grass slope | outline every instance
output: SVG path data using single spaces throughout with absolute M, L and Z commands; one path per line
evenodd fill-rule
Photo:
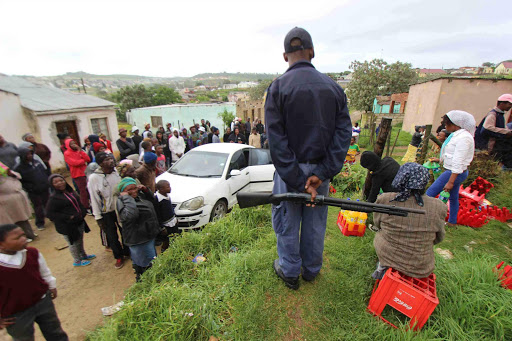
M 480 229 L 461 227 L 448 230 L 446 240 L 438 247 L 451 250 L 456 257 L 452 260 L 437 259 L 436 269 L 439 305 L 421 332 L 408 331 L 404 328 L 396 330 L 381 322 L 365 311 L 374 281 L 370 277 L 377 260 L 372 244 L 374 232 L 368 231 L 364 238 L 343 237 L 336 226 L 337 209 L 330 208 L 324 255 L 324 268 L 314 283 L 302 282 L 299 291 L 288 290 L 274 274 L 271 265 L 276 256 L 275 237 L 271 226 L 269 206 L 246 210 L 234 209 L 227 218 L 207 226 L 200 232 L 185 233 L 173 242 L 170 249 L 157 259 L 153 268 L 144 275 L 142 283 L 136 284 L 128 291 L 123 309 L 102 327 L 88 335 L 88 340 L 207 340 L 211 335 L 223 340 L 339 340 L 343 339 L 366 340 L 512 340 L 512 291 L 503 289 L 498 282 L 492 268 L 500 259 L 512 264 L 512 251 L 507 247 L 512 239 L 512 230 L 505 224 L 493 222 Z M 396 324 L 408 323 L 399 314 L 391 312 L 386 316 Z M 207 261 L 197 265 L 192 262 L 193 257 L 200 252 L 207 256 Z M 464 246 L 471 242 L 472 253 L 468 252 Z M 229 252 L 232 246 L 237 246 L 238 252 Z

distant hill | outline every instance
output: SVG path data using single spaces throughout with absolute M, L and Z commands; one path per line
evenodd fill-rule
M 228 73 L 225 72 L 221 73 L 204 73 L 198 74 L 190 78 L 197 80 L 216 79 L 228 79 L 234 82 L 251 81 L 272 80 L 278 76 L 277 74 L 257 73 Z

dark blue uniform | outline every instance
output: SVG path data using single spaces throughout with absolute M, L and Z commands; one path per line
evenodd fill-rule
M 307 178 L 313 175 L 318 176 L 323 182 L 316 192 L 321 195 L 328 195 L 329 180 L 341 170 L 350 144 L 352 127 L 346 103 L 346 97 L 341 87 L 329 78 L 316 70 L 309 61 L 300 61 L 291 66 L 286 73 L 274 81 L 268 89 L 265 106 L 265 120 L 270 150 L 276 170 L 273 193 L 278 194 L 293 191 L 304 192 Z M 277 239 L 277 249 L 279 257 L 279 266 L 286 277 L 298 277 L 302 272 L 304 278 L 314 278 L 321 269 L 327 216 L 327 206 L 308 207 L 303 204 L 283 202 L 279 206 L 272 205 L 272 220 Z
M 283 75 L 274 81 L 268 89 L 265 105 L 265 124 L 272 158 L 277 171 L 286 184 L 297 191 L 303 192 L 307 177 L 298 167 L 298 163 L 306 163 L 317 164 L 312 173 L 324 181 L 331 178 L 341 170 L 350 142 L 352 125 L 348 111 L 346 96 L 342 88 L 327 76 L 317 71 L 311 63 L 306 61 L 300 61 L 291 66 Z

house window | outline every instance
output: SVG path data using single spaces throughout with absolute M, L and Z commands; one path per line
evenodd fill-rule
M 99 135 L 101 133 L 105 134 L 107 138 L 107 139 L 111 140 L 110 136 L 107 122 L 107 118 L 93 118 L 95 119 L 91 119 L 91 122 L 92 130 L 95 135 Z
M 152 127 L 156 127 L 163 126 L 162 116 L 151 116 L 151 123 Z

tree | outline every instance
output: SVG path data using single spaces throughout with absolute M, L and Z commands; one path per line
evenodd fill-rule
M 386 69 L 388 78 L 386 90 L 387 94 L 400 93 L 409 92 L 409 86 L 417 81 L 418 77 L 417 73 L 410 67 L 413 66 L 409 63 L 403 63 L 398 61 L 398 62 L 392 64 L 387 66 Z
M 389 65 L 383 59 L 373 59 L 375 60 L 361 62 L 355 61 L 351 63 L 350 69 L 354 70 L 352 76 L 352 80 L 347 87 L 347 95 L 350 99 L 350 106 L 358 110 L 371 111 L 375 97 L 379 95 L 389 95 L 395 93 L 399 93 L 408 92 L 409 86 L 417 81 L 417 75 L 411 68 L 411 64 L 407 63 L 397 62 Z
M 490 62 L 484 62 L 482 65 L 482 66 L 487 67 L 495 67 L 495 64 Z
M 371 111 L 373 106 L 374 99 L 380 92 L 379 88 L 386 85 L 386 69 L 387 63 L 381 59 L 373 59 L 375 60 L 361 62 L 355 61 L 350 64 L 349 68 L 353 70 L 352 80 L 347 87 L 347 95 L 350 99 L 350 106 L 356 110 Z
M 120 115 L 124 117 L 125 114 L 129 109 L 153 106 L 171 104 L 181 102 L 181 96 L 174 89 L 160 85 L 147 88 L 143 85 L 139 85 L 127 86 L 122 88 L 118 91 L 109 96 L 111 100 L 119 104 Z
M 272 80 L 263 80 L 255 87 L 249 89 L 249 95 L 252 100 L 258 100 L 263 99 L 265 92 L 269 86 L 271 84 Z
M 224 109 L 224 111 L 219 113 L 218 114 L 218 118 L 219 118 L 223 121 L 224 125 L 224 130 L 227 126 L 228 128 L 233 120 L 234 120 L 235 116 L 233 112 L 228 112 L 227 109 Z
M 151 100 L 151 104 L 154 106 L 171 104 L 181 102 L 182 99 L 180 94 L 172 88 L 161 86 L 156 86 L 149 88 L 149 91 L 152 96 Z

